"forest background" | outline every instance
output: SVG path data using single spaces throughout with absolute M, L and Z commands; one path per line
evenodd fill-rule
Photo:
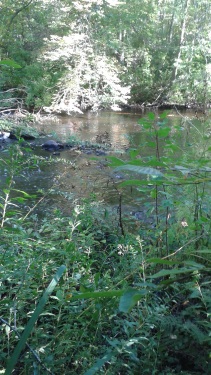
M 180 104 L 187 106 L 201 106 L 203 110 L 210 101 L 211 87 L 211 69 L 210 28 L 211 10 L 210 2 L 206 0 L 151 0 L 128 0 L 124 1 L 108 0 L 71 1 L 67 0 L 39 0 L 19 1 L 6 0 L 0 2 L 0 60 L 13 59 L 21 68 L 15 69 L 1 63 L 0 88 L 1 108 L 14 106 L 18 104 L 36 110 L 45 107 L 56 112 L 70 113 L 90 109 L 95 110 L 135 104 L 143 105 Z

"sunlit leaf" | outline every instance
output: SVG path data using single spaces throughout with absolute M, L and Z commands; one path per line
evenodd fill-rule
M 21 66 L 14 61 L 9 59 L 4 59 L 6 60 L 1 60 L 0 63 L 0 65 L 4 65 L 10 67 L 12 67 L 18 69 L 22 68 Z
M 15 200 L 20 203 L 23 203 L 27 200 L 25 198 L 21 197 L 16 197 Z
M 20 193 L 24 195 L 24 197 L 28 198 L 32 198 L 30 197 L 32 196 L 24 191 L 18 189 L 14 189 L 14 187 L 12 190 Z
M 164 176 L 163 173 L 156 169 L 148 167 L 144 167 L 138 166 L 128 164 L 119 167 L 115 169 L 116 171 L 119 170 L 128 170 L 135 173 L 148 175 L 155 176 Z

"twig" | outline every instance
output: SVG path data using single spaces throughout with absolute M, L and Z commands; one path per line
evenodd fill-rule
M 30 0 L 28 3 L 24 4 L 21 8 L 17 9 L 11 18 L 9 23 L 8 28 L 9 29 L 13 21 L 18 14 L 30 5 L 33 1 L 34 0 Z
M 202 237 L 203 237 L 203 234 L 195 238 L 188 241 L 188 242 L 178 249 L 173 253 L 170 254 L 162 258 L 163 259 L 169 258 L 169 257 L 173 256 L 179 252 L 185 247 L 191 243 L 197 241 Z
M 194 124 L 186 117 L 181 114 L 178 110 L 176 106 L 174 106 L 175 109 L 178 114 L 186 121 L 187 121 L 187 123 L 196 129 L 198 133 L 202 136 L 202 134 Z

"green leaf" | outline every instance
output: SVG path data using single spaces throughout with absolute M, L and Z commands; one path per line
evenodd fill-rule
M 111 161 L 110 166 L 117 167 L 115 166 L 120 166 L 125 164 L 124 161 L 123 161 L 120 159 L 113 156 L 108 156 L 107 159 L 109 159 Z
M 110 360 L 112 356 L 112 352 L 108 352 L 110 353 L 105 354 L 102 358 L 98 359 L 96 363 L 87 371 L 86 371 L 84 375 L 92 375 L 96 374 L 97 371 L 101 369 L 104 364 L 109 361 L 110 361 Z
M 181 262 L 175 261 L 171 261 L 159 258 L 150 258 L 152 259 L 147 259 L 147 263 L 152 263 L 161 264 L 170 265 L 181 264 Z
M 33 197 L 32 196 L 24 191 L 18 189 L 14 189 L 14 187 L 12 190 L 20 193 L 24 195 L 24 197 L 29 198 Z
M 21 66 L 14 61 L 9 59 L 4 59 L 6 60 L 1 60 L 0 63 L 0 65 L 4 65 L 10 67 L 14 67 L 12 68 L 18 69 L 22 68 Z
M 167 137 L 170 132 L 171 129 L 166 127 L 167 128 L 162 128 L 158 130 L 158 136 L 161 137 Z
M 163 270 L 161 270 L 157 273 L 151 276 L 148 277 L 151 278 L 158 278 L 166 276 L 171 276 L 180 274 L 193 272 L 195 270 L 199 268 L 192 267 L 194 268 L 187 268 L 183 267 L 179 269 Z M 199 269 L 200 268 L 202 268 L 204 267 L 200 265 Z
M 17 215 L 17 211 L 11 210 L 8 211 L 8 209 L 6 213 L 7 217 L 15 217 L 13 216 Z
M 147 144 L 148 148 L 149 147 L 155 148 L 156 147 L 156 143 L 152 141 L 149 141 Z
M 192 170 L 185 167 L 177 165 L 175 165 L 174 168 L 175 170 L 179 170 L 182 174 L 186 175 L 190 173 L 191 171 Z
M 147 114 L 148 118 L 152 121 L 155 120 L 156 117 L 155 114 L 156 113 L 150 112 Z
M 163 185 L 164 181 L 162 180 L 149 180 L 149 182 L 146 178 L 145 180 L 128 180 L 124 181 L 119 184 L 120 187 L 129 186 L 147 186 L 151 187 L 157 185 Z
M 146 129 L 152 128 L 150 127 L 152 126 L 150 121 L 144 118 L 138 120 L 138 124 L 141 125 Z
M 188 265 L 195 268 L 200 269 L 204 268 L 204 265 L 201 264 L 191 260 L 186 260 L 188 261 L 184 261 L 183 264 Z
M 152 189 L 154 190 L 151 190 L 150 195 L 151 198 L 155 199 L 157 195 L 157 193 L 156 189 Z
M 138 156 L 140 152 L 140 150 L 136 149 L 132 149 L 134 150 L 130 150 L 129 153 L 131 159 L 137 158 L 135 157 Z
M 179 147 L 173 144 L 166 144 L 164 147 L 168 149 L 170 149 L 174 151 L 176 151 L 180 148 Z
M 27 200 L 25 198 L 21 197 L 18 197 L 14 198 L 14 200 L 20 203 L 23 203 Z
M 140 159 L 134 159 L 127 162 L 127 164 L 125 162 L 124 165 L 133 165 L 143 166 L 143 161 Z
M 130 312 L 132 309 L 137 303 L 140 300 L 147 294 L 147 290 L 145 289 L 141 290 L 130 290 L 123 294 L 124 295 L 120 298 L 119 309 L 120 311 L 126 313 Z
M 165 119 L 168 115 L 170 111 L 168 110 L 164 111 L 162 114 L 161 113 L 159 117 L 161 118 L 159 119 Z
M 121 185 L 118 185 L 122 187 L 127 186 L 139 186 L 148 185 L 149 183 L 149 181 L 143 180 L 145 181 L 139 180 L 127 180 L 125 181 L 119 184 Z
M 86 299 L 93 299 L 106 298 L 121 297 L 125 292 L 125 290 L 114 290 L 110 291 L 100 291 L 98 292 L 94 291 L 78 293 L 74 293 L 71 297 L 71 300 Z
M 149 162 L 148 160 L 145 164 L 146 166 L 155 167 L 159 166 L 165 168 L 166 168 L 166 163 L 164 163 L 160 161 L 155 158 L 152 158 L 152 160 L 151 158 Z
M 197 253 L 206 254 L 211 254 L 211 250 L 207 250 L 209 249 L 205 250 L 198 250 L 194 252 L 196 253 L 199 254 Z
M 5 375 L 11 375 L 14 368 L 22 351 L 31 332 L 37 320 L 50 296 L 57 284 L 58 284 L 59 280 L 66 269 L 66 268 L 63 264 L 58 270 L 53 278 L 51 282 L 45 291 L 38 304 L 28 323 L 27 324 L 25 329 L 11 357 L 12 358 L 9 358 L 7 367 L 5 373 Z

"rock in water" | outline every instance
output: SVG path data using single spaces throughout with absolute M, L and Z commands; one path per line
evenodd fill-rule
M 53 140 L 49 140 L 47 141 L 43 144 L 42 145 L 41 147 L 46 150 L 49 151 L 54 151 L 64 148 L 64 146 L 63 145 L 58 143 Z
M 9 138 L 10 136 L 10 132 L 6 132 L 2 131 L 0 133 L 0 140 L 3 141 Z

